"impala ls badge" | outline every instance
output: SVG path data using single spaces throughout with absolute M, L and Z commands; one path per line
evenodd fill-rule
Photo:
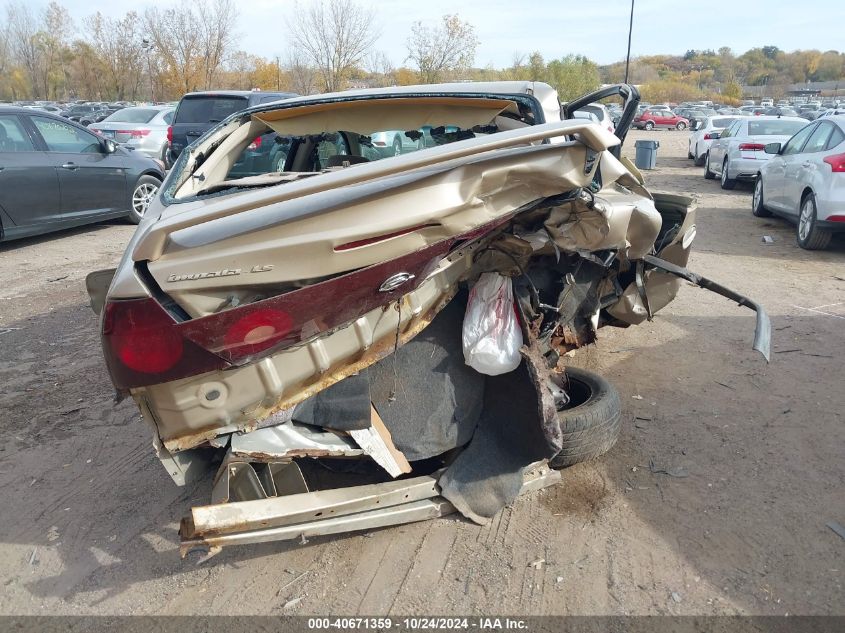
M 379 292 L 391 292 L 407 282 L 415 278 L 415 275 L 405 272 L 400 272 L 389 277 L 383 282 L 379 288 Z

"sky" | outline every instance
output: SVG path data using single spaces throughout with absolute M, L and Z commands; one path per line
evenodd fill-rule
M 435 25 L 443 14 L 456 13 L 474 26 L 480 43 L 475 60 L 475 66 L 510 67 L 516 55 L 526 56 L 536 50 L 548 60 L 571 54 L 583 54 L 601 65 L 625 59 L 631 0 L 381 0 L 377 1 L 359 0 L 360 4 L 374 7 L 377 18 L 373 27 L 379 34 L 374 49 L 384 52 L 396 67 L 404 64 L 407 54 L 405 43 L 415 21 Z M 737 55 L 757 46 L 774 45 L 786 51 L 800 49 L 845 50 L 845 0 L 710 0 L 703 2 L 684 0 L 635 0 L 632 57 L 654 54 L 681 54 L 690 49 L 715 49 L 729 45 Z M 294 0 L 236 0 L 240 16 L 238 21 L 239 49 L 268 58 L 285 55 L 288 44 L 285 37 L 285 19 L 293 16 L 296 6 Z M 97 11 L 115 17 L 152 5 L 167 7 L 179 4 L 174 0 L 58 0 L 77 19 Z M 301 0 L 301 6 L 314 0 Z

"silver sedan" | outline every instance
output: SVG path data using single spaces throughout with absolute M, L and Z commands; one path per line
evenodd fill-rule
M 710 180 L 719 175 L 722 189 L 734 189 L 737 180 L 753 180 L 762 166 L 771 156 L 764 151 L 766 143 L 778 142 L 785 143 L 793 134 L 809 123 L 804 119 L 796 117 L 760 116 L 739 119 L 721 132 L 717 139 L 713 141 L 705 159 L 704 177 Z
M 99 122 L 90 125 L 89 129 L 102 136 L 155 159 L 163 160 L 168 146 L 168 138 L 167 133 L 168 127 L 172 122 L 175 109 L 170 106 L 142 106 L 125 108 L 118 111 Z
M 797 223 L 797 243 L 803 248 L 811 250 L 826 248 L 834 232 L 845 232 L 845 115 L 824 118 L 806 126 L 784 144 L 776 142 L 766 145 L 765 150 L 771 157 L 758 172 L 752 202 L 752 211 L 755 216 L 767 217 L 774 213 Z

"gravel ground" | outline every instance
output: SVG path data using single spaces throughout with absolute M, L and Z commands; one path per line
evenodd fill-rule
M 175 487 L 152 453 L 150 436 L 131 401 L 114 405 L 83 283 L 86 272 L 114 265 L 132 233 L 133 226 L 115 222 L 0 246 L 0 407 L 4 442 L 0 450 L 0 613 L 7 614 L 743 614 L 844 614 L 845 543 L 825 523 L 845 523 L 842 354 L 845 349 L 845 246 L 840 239 L 826 252 L 803 252 L 795 243 L 794 228 L 779 219 L 756 219 L 750 213 L 750 186 L 724 192 L 686 159 L 686 132 L 632 132 L 625 150 L 631 155 L 636 138 L 660 139 L 658 169 L 645 174 L 650 189 L 699 195 L 698 233 L 691 268 L 765 303 L 773 320 L 773 358 L 768 366 L 751 348 L 753 314 L 691 285 L 652 322 L 627 330 L 602 330 L 597 346 L 581 350 L 572 362 L 604 372 L 621 390 L 625 421 L 619 445 L 603 459 L 564 470 L 562 484 L 520 499 L 485 528 L 452 518 L 344 536 L 228 549 L 203 565 L 178 559 L 176 524 L 190 506 L 208 500 L 208 483 L 187 490 Z M 649 464 L 688 471 L 682 479 L 651 473 Z

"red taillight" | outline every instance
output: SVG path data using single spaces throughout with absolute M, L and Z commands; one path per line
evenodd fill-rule
M 738 149 L 741 151 L 765 151 L 765 145 L 758 143 L 740 143 Z
M 262 137 L 260 136 L 253 139 L 253 140 L 249 145 L 246 150 L 253 151 L 257 149 L 261 146 L 262 142 Z
M 831 166 L 832 172 L 836 173 L 840 173 L 845 172 L 845 153 L 841 154 L 824 157 L 823 161 Z
M 172 143 L 173 141 L 173 128 L 172 126 L 168 126 L 167 131 L 167 139 L 168 143 Z
M 716 140 L 717 137 L 718 139 L 718 134 L 715 138 L 711 133 L 706 133 L 703 138 L 703 140 Z
M 103 333 L 108 339 L 110 347 L 116 358 L 126 367 L 137 372 L 156 374 L 164 372 L 175 366 L 182 356 L 183 346 L 182 338 L 173 327 L 175 323 L 153 299 L 122 302 L 111 302 L 106 305 L 103 323 Z
M 104 307 L 102 330 L 104 352 L 115 386 L 119 388 L 128 388 L 159 383 L 224 367 L 225 363 L 218 357 L 206 351 L 182 336 L 175 320 L 152 298 L 134 300 L 110 301 Z
M 845 223 L 845 215 L 830 215 L 832 216 L 828 216 L 826 220 L 830 222 L 840 222 Z
M 291 332 L 293 325 L 293 318 L 288 314 L 278 310 L 268 308 L 249 313 L 232 324 L 226 332 L 225 337 L 226 351 L 231 357 L 236 358 L 252 355 L 270 348 Z
M 152 131 L 149 129 L 137 129 L 135 130 L 120 130 L 116 131 L 116 134 L 121 134 L 128 135 L 132 138 L 141 138 L 147 136 Z

